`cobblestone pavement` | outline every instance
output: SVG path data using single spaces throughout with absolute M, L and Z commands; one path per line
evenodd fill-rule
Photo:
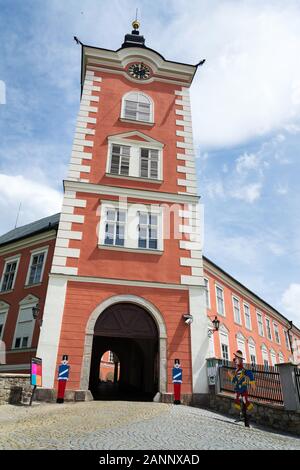
M 6 405 L 0 407 L 0 449 L 94 449 L 101 450 L 120 449 L 167 450 L 230 449 L 300 449 L 300 438 L 277 433 L 256 427 L 246 429 L 242 423 L 235 423 L 233 419 L 202 409 L 157 403 L 123 402 L 100 402 L 75 403 L 59 405 L 53 404 L 33 404 L 32 408 Z

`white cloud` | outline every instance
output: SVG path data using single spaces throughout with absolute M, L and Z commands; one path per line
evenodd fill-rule
M 247 185 L 241 186 L 237 189 L 230 192 L 232 197 L 237 199 L 242 200 L 248 203 L 252 203 L 259 199 L 261 194 L 262 187 L 262 183 L 252 183 Z
M 300 283 L 291 283 L 287 289 L 284 292 L 282 296 L 282 304 L 284 309 L 288 314 L 290 319 L 296 322 L 296 324 L 300 325 Z
M 62 194 L 58 191 L 44 184 L 41 184 L 25 178 L 20 175 L 12 176 L 4 174 L 0 174 L 0 206 L 1 220 L 0 233 L 4 233 L 14 228 L 20 202 L 22 204 L 21 209 L 18 226 L 24 225 L 38 219 L 55 213 L 61 211 Z
M 243 155 L 239 157 L 236 161 L 236 171 L 239 173 L 246 173 L 250 170 L 257 170 L 260 166 L 260 160 L 261 160 L 259 155 L 251 153 L 252 154 L 244 153 Z

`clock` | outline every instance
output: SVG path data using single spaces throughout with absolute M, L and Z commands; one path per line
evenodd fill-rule
M 127 72 L 132 78 L 139 80 L 146 80 L 150 78 L 152 74 L 152 72 L 149 66 L 141 62 L 137 63 L 134 63 L 129 65 Z

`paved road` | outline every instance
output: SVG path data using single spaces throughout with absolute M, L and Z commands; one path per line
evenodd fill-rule
M 156 403 L 116 402 L 92 402 L 60 405 L 52 404 L 34 404 L 31 408 L 6 405 L 0 407 L 0 449 L 94 449 L 101 450 L 120 449 L 167 450 L 230 449 L 300 449 L 300 438 L 279 434 L 255 427 L 246 430 L 242 423 L 234 423 L 234 420 L 210 411 L 188 407 Z

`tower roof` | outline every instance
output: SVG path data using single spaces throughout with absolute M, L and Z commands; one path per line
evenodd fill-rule
M 122 44 L 122 48 L 131 47 L 145 47 L 145 40 L 144 36 L 140 35 L 139 30 L 140 23 L 136 20 L 135 19 L 132 23 L 133 30 L 132 30 L 131 34 L 126 34 L 124 39 L 124 43 Z

